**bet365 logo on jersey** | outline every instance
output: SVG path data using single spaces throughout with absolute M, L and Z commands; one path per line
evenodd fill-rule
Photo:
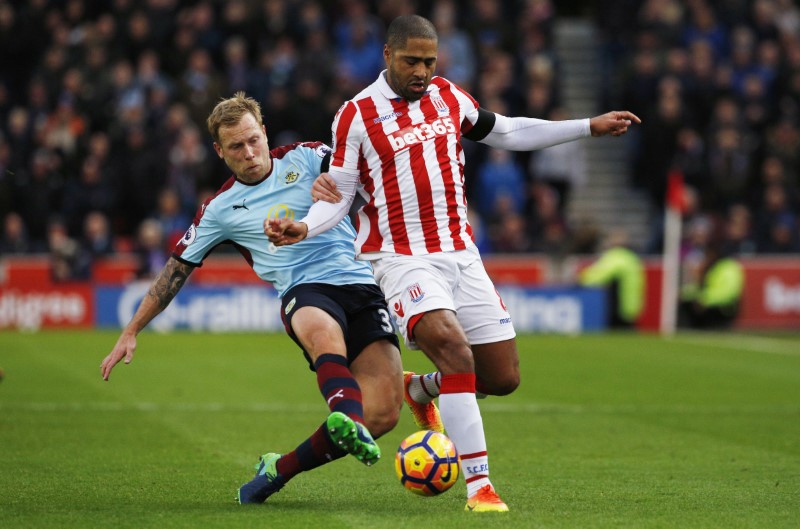
M 447 116 L 435 120 L 429 123 L 423 123 L 416 125 L 410 125 L 388 135 L 389 141 L 395 151 L 398 151 L 417 143 L 432 139 L 438 136 L 442 136 L 455 133 L 456 129 L 451 117 Z

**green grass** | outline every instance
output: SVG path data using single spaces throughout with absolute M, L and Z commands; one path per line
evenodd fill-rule
M 46 332 L 35 334 L 0 332 L 0 365 L 7 373 L 0 386 L 0 527 L 68 527 L 371 528 L 693 528 L 795 528 L 800 526 L 800 335 L 681 334 L 670 340 L 638 335 L 524 336 L 519 339 L 523 384 L 513 395 L 481 401 L 495 485 L 512 510 L 506 515 L 464 513 L 464 482 L 438 498 L 419 498 L 405 491 L 395 479 L 391 456 L 402 437 L 415 429 L 405 410 L 398 428 L 380 440 L 386 459 L 370 469 L 349 458 L 296 477 L 283 491 L 260 506 L 237 506 L 233 500 L 237 487 L 252 476 L 252 467 L 261 452 L 291 450 L 322 422 L 327 410 L 316 388 L 316 382 L 294 344 L 283 335 L 142 334 L 134 363 L 116 367 L 110 383 L 101 382 L 98 365 L 117 339 L 115 332 Z M 419 352 L 405 352 L 404 363 L 414 370 L 428 370 L 429 364 Z

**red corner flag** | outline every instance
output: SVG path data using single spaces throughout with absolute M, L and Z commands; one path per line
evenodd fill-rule
M 672 169 L 668 174 L 667 188 L 666 193 L 666 205 L 667 207 L 680 213 L 684 212 L 686 208 L 686 203 L 684 191 L 684 180 L 683 173 L 677 169 Z

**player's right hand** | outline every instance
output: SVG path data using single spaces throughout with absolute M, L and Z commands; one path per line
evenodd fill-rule
M 132 360 L 136 346 L 136 339 L 135 335 L 131 335 L 124 332 L 119 338 L 116 344 L 110 353 L 105 358 L 102 362 L 100 367 L 103 380 L 108 381 L 111 372 L 115 365 L 124 358 L 125 364 L 129 364 Z
M 268 218 L 263 221 L 264 233 L 275 246 L 281 246 L 293 244 L 301 241 L 306 238 L 309 229 L 305 223 L 292 220 L 288 218 Z
M 337 189 L 336 183 L 328 173 L 321 173 L 313 183 L 311 191 L 313 201 L 316 202 L 320 200 L 331 203 L 337 203 L 342 199 L 342 195 Z

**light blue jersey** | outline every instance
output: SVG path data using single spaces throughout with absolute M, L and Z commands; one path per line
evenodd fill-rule
M 361 284 L 375 284 L 370 263 L 355 260 L 353 241 L 356 233 L 347 217 L 331 230 L 293 245 L 277 247 L 269 241 L 263 230 L 264 218 L 303 218 L 312 204 L 310 187 L 323 169 L 327 170 L 330 149 L 320 142 L 312 143 L 298 143 L 271 150 L 272 169 L 265 179 L 255 184 L 246 184 L 232 177 L 210 198 L 205 201 L 198 210 L 191 226 L 176 247 L 173 256 L 181 261 L 197 267 L 218 244 L 230 242 L 239 250 L 260 278 L 272 284 L 280 296 L 295 285 L 307 283 L 322 283 L 336 285 Z

